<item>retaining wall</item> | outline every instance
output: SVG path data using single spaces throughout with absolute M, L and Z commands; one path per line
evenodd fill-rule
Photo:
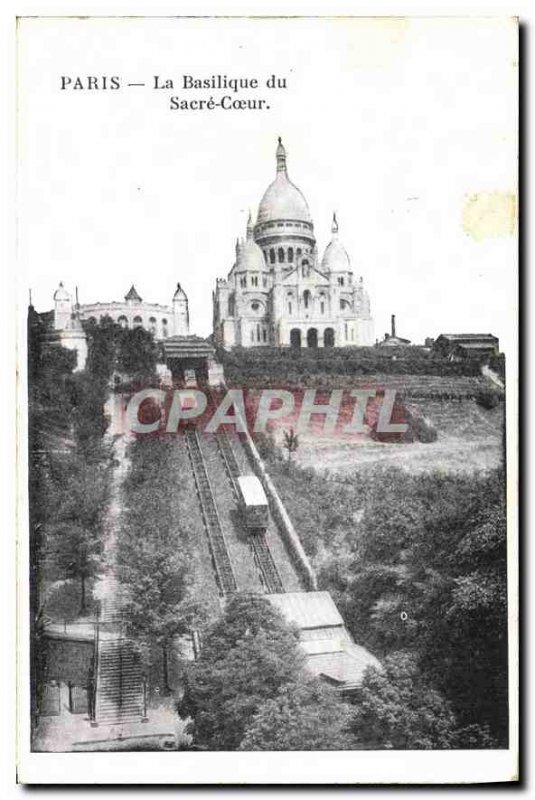
M 309 560 L 305 552 L 298 535 L 280 498 L 271 478 L 266 470 L 264 463 L 250 435 L 247 431 L 242 435 L 242 441 L 247 452 L 254 470 L 264 487 L 272 515 L 277 524 L 293 562 L 308 591 L 317 591 L 316 577 Z

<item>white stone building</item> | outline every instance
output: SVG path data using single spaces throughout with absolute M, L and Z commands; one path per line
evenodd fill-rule
M 72 298 L 60 283 L 62 294 L 66 294 L 70 299 L 59 308 L 57 299 L 59 290 L 54 294 L 55 309 L 55 329 L 62 327 L 64 320 L 76 310 L 82 320 L 98 322 L 107 317 L 124 327 L 132 328 L 141 327 L 153 333 L 156 339 L 162 340 L 174 335 L 189 335 L 189 320 L 188 299 L 182 287 L 178 284 L 170 305 L 165 305 L 143 301 L 133 285 L 125 296 L 124 301 L 100 302 L 89 304 L 83 304 L 73 303 Z
M 76 350 L 78 357 L 76 370 L 84 369 L 88 351 L 86 334 L 82 326 L 82 321 L 98 323 L 107 317 L 125 328 L 141 327 L 152 333 L 156 340 L 162 341 L 174 336 L 185 337 L 189 335 L 189 318 L 188 299 L 182 287 L 178 283 L 170 305 L 144 302 L 133 285 L 125 296 L 124 301 L 100 302 L 89 304 L 79 304 L 61 282 L 53 297 L 54 302 L 48 339 L 59 343 L 68 349 Z
M 213 297 L 214 311 L 214 336 L 217 344 L 227 349 L 234 347 L 270 346 L 318 347 L 372 345 L 375 341 L 369 298 L 364 288 L 362 277 L 355 278 L 347 252 L 338 237 L 338 222 L 333 214 L 332 237 L 320 261 L 318 255 L 313 223 L 306 199 L 288 177 L 285 149 L 280 139 L 276 152 L 276 178 L 267 189 L 260 203 L 255 226 L 250 215 L 245 239 L 236 242 L 236 260 L 227 279 L 218 279 Z

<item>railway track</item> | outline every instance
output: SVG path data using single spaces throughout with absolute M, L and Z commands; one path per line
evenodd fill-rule
M 197 431 L 193 427 L 185 430 L 185 439 L 192 467 L 210 548 L 212 560 L 220 593 L 224 595 L 233 593 L 237 591 L 237 584 L 225 538 L 207 471 Z
M 284 593 L 284 587 L 270 550 L 264 533 L 251 533 L 248 538 L 253 554 L 254 560 L 267 593 Z M 225 430 L 216 433 L 216 438 L 220 454 L 225 465 L 227 472 L 236 500 L 239 496 L 236 481 L 241 472 L 237 459 Z

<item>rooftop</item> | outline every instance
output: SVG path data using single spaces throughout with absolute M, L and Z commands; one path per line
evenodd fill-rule
M 322 628 L 336 626 L 344 626 L 343 620 L 329 592 L 321 591 L 322 592 L 291 593 L 268 595 L 267 599 L 280 611 L 289 623 L 296 625 L 299 629 Z

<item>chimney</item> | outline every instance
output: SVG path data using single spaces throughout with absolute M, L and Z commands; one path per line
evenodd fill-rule
M 391 316 L 391 336 L 394 337 L 396 336 L 395 320 L 395 316 L 393 313 Z

